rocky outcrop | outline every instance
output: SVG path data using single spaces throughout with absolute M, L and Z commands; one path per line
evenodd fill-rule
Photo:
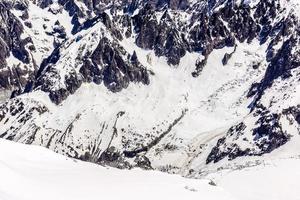
M 1 50 L 0 55 L 0 90 L 15 90 L 13 89 L 21 90 L 27 83 L 28 79 L 32 78 L 36 68 L 34 61 L 30 52 L 30 49 L 35 49 L 31 38 L 27 37 L 25 38 L 21 36 L 24 30 L 22 23 L 18 20 L 10 10 L 14 8 L 19 10 L 25 14 L 27 14 L 25 10 L 27 7 L 26 1 L 17 1 L 13 4 L 12 2 L 4 1 L 0 3 L 0 46 Z M 18 60 L 12 63 L 13 58 L 14 59 Z M 23 16 L 26 18 L 26 15 Z
M 186 53 L 188 49 L 188 45 L 185 39 L 183 34 L 177 28 L 174 21 L 171 18 L 167 10 L 165 11 L 160 19 L 157 19 L 155 10 L 150 4 L 146 4 L 146 5 L 138 14 L 133 17 L 133 21 L 134 29 L 137 34 L 136 41 L 136 45 L 144 49 L 154 50 L 155 54 L 160 57 L 161 56 L 167 57 L 168 63 L 171 65 L 178 65 L 181 59 Z
M 49 111 L 48 110 L 45 106 L 43 106 L 36 102 L 27 102 L 27 104 L 26 104 L 21 100 L 15 99 L 15 100 L 8 102 L 5 103 L 0 106 L 0 122 L 5 123 L 10 120 L 9 117 L 14 118 L 16 123 L 18 123 L 18 126 L 13 126 L 8 129 L 4 132 L 2 131 L 0 137 L 8 139 L 18 141 L 16 140 L 21 140 L 24 135 L 28 136 L 23 142 L 27 144 L 31 144 L 34 141 L 36 132 L 41 128 L 39 126 L 33 125 L 31 130 L 27 130 L 26 133 L 19 135 L 18 133 L 22 128 L 23 125 L 33 120 L 37 117 Z
M 57 67 L 57 61 L 58 63 L 60 53 L 59 48 L 43 63 L 43 67 L 36 82 L 31 84 L 29 91 L 33 90 L 35 88 L 39 88 L 43 91 L 49 93 L 49 97 L 54 103 L 58 104 L 67 98 L 70 94 L 74 94 L 83 82 L 94 82 L 95 84 L 99 84 L 103 83 L 111 92 L 118 92 L 125 88 L 127 88 L 130 82 L 148 84 L 150 80 L 148 72 L 145 67 L 141 65 L 135 53 L 130 54 L 118 44 L 116 39 L 112 40 L 109 39 L 105 36 L 97 36 L 100 37 L 97 47 L 91 52 L 87 52 L 75 58 L 77 64 L 80 70 L 73 69 L 71 73 L 68 74 L 64 77 L 60 77 L 59 70 Z M 66 87 L 57 88 L 56 84 L 63 79 L 63 83 Z M 85 44 L 81 47 L 85 48 Z M 85 49 L 79 51 L 86 51 Z
M 298 106 L 293 106 L 289 108 L 284 110 L 283 113 L 285 115 L 290 115 L 294 118 L 293 119 L 289 119 L 290 123 L 292 124 L 294 120 L 299 126 L 300 124 L 300 105 L 296 105 Z M 299 128 L 300 130 L 300 127 Z M 300 135 L 300 132 L 299 133 Z
M 283 131 L 282 126 L 280 122 L 281 116 L 277 114 L 272 113 L 260 104 L 260 106 L 253 115 L 258 117 L 254 128 L 250 128 L 243 122 L 230 128 L 225 136 L 219 139 L 216 144 L 212 149 L 206 160 L 207 165 L 212 162 L 215 163 L 227 157 L 230 161 L 238 157 L 247 156 L 260 156 L 264 154 L 269 153 L 285 144 L 289 141 L 291 136 L 285 131 Z M 286 110 L 285 114 L 289 113 Z

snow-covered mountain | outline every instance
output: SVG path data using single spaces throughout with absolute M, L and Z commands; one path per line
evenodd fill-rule
M 204 0 L 200 1 L 188 0 L 153 1 L 137 0 L 99 1 L 59 0 L 5 0 L 0 3 L 1 28 L 0 45 L 5 51 L 0 54 L 1 71 L 0 76 L 1 93 L 5 100 L 0 106 L 0 137 L 18 142 L 43 146 L 61 154 L 87 161 L 120 168 L 134 168 L 155 169 L 197 178 L 222 169 L 232 169 L 259 163 L 268 157 L 289 157 L 299 155 L 300 120 L 299 13 L 300 8 L 297 1 L 283 0 Z

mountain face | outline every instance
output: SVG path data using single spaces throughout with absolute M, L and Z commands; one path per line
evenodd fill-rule
M 12 12 L 13 6 L 10 2 L 0 2 L 0 24 L 1 28 L 0 39 L 0 45 L 1 49 L 0 58 L 0 67 L 1 65 L 0 74 L 0 89 L 2 94 L 0 96 L 5 96 L 7 90 L 11 91 L 16 88 L 20 88 L 24 87 L 37 67 L 34 62 L 32 56 L 31 51 L 35 50 L 31 37 L 26 37 L 22 38 L 22 34 L 24 31 L 24 27 L 23 25 Z M 21 4 L 15 5 L 19 9 L 24 9 L 28 5 L 19 3 Z M 25 12 L 21 17 L 24 19 L 27 17 Z
M 200 1 L 188 0 L 118 0 L 114 1 L 98 0 L 19 0 L 12 2 L 7 0 L 0 3 L 0 47 L 0 83 L 1 95 L 5 99 L 0 106 L 0 137 L 18 142 L 43 146 L 61 154 L 91 162 L 122 168 L 140 167 L 147 169 L 154 169 L 196 177 L 217 169 L 240 164 L 243 159 L 253 163 L 266 156 L 282 154 L 291 156 L 298 153 L 297 147 L 300 135 L 300 64 L 299 60 L 300 24 L 298 12 L 300 8 L 297 1 L 281 0 L 204 0 Z

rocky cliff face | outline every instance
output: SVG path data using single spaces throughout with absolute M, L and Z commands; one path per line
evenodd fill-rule
M 297 13 L 297 3 L 283 0 L 239 1 L 189 1 L 185 0 L 155 1 L 122 0 L 118 1 L 66 1 L 38 0 L 34 1 L 18 1 L 14 4 L 6 2 L 0 4 L 1 22 L 0 44 L 4 51 L 0 52 L 0 62 L 3 69 L 0 74 L 1 88 L 17 88 L 10 99 L 0 107 L 0 137 L 24 143 L 41 145 L 68 156 L 121 168 L 140 167 L 197 176 L 209 167 L 219 167 L 234 161 L 241 157 L 249 159 L 268 154 L 296 142 L 299 136 L 299 17 Z
M 0 24 L 1 28 L 0 39 L 0 46 L 1 50 L 0 57 L 0 90 L 21 90 L 32 76 L 36 69 L 35 62 L 31 54 L 31 53 L 35 48 L 33 44 L 32 39 L 29 37 L 22 38 L 21 36 L 24 31 L 23 25 L 20 21 L 10 10 L 15 9 L 24 12 L 21 18 L 26 19 L 26 14 L 27 2 L 16 2 L 16 5 L 5 1 L 0 3 Z

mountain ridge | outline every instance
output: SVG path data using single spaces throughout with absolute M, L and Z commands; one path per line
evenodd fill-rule
M 17 88 L 12 97 L 1 105 L 0 114 L 0 137 L 24 143 L 41 145 L 68 156 L 101 164 L 122 168 L 140 167 L 147 169 L 154 169 L 191 176 L 198 176 L 209 166 L 218 167 L 224 164 L 238 162 L 239 158 L 255 159 L 288 145 L 299 136 L 299 48 L 299 18 L 292 9 L 294 2 L 265 0 L 259 1 L 171 1 L 166 4 L 162 1 L 115 1 L 114 3 L 99 1 L 98 8 L 89 1 L 83 3 L 56 1 L 20 1 L 5 8 L 26 32 L 30 36 L 31 32 L 47 40 L 33 38 L 31 43 L 39 48 L 48 47 L 43 54 L 24 46 L 23 50 L 30 53 L 39 60 L 28 63 L 34 66 L 34 71 L 25 71 L 30 78 L 20 84 L 7 84 L 6 89 Z M 22 43 L 21 35 L 17 35 L 18 43 Z M 21 64 L 27 63 L 17 58 Z M 2 60 L 6 61 L 7 53 Z M 5 73 L 0 78 L 6 78 Z M 13 44 L 9 50 L 13 51 Z

